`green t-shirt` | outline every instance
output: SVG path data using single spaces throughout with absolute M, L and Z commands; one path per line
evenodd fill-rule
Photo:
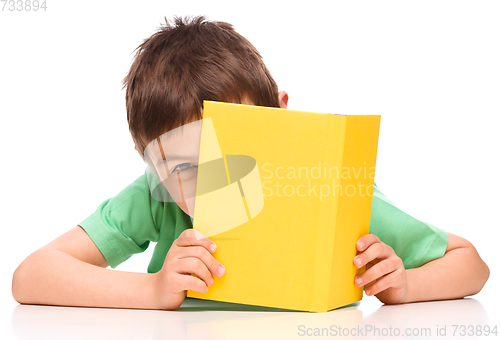
M 79 224 L 91 238 L 106 259 L 109 265 L 114 268 L 134 254 L 145 251 L 148 247 L 150 242 L 157 242 L 148 269 L 149 274 L 161 270 L 165 257 L 175 239 L 187 228 L 192 228 L 191 218 L 186 214 L 173 202 L 159 202 L 152 198 L 145 173 L 114 197 L 106 200 L 99 205 L 95 212 Z M 380 240 L 392 247 L 396 253 L 402 259 L 406 269 L 419 267 L 432 260 L 443 256 L 448 243 L 448 236 L 446 232 L 427 223 L 418 220 L 401 211 L 375 187 L 373 198 L 370 233 L 378 236 Z

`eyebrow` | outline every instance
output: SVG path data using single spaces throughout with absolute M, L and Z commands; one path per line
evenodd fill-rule
M 163 161 L 168 161 L 183 160 L 187 160 L 195 157 L 190 157 L 187 155 L 177 155 L 173 154 L 175 155 L 169 155 L 168 157 L 161 159 L 156 162 L 156 165 Z
M 199 158 L 197 154 L 196 155 L 176 154 L 169 154 L 166 156 L 164 158 L 162 154 L 163 159 L 159 159 L 156 163 L 157 167 L 161 162 L 167 161 L 166 162 L 182 160 L 191 160 L 196 159 L 197 162 Z

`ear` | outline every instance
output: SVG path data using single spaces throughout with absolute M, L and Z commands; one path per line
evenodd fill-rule
M 280 104 L 280 108 L 286 109 L 287 107 L 289 97 L 286 91 L 280 91 L 278 95 L 279 102 Z

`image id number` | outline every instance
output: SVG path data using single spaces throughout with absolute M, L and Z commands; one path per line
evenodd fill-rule
M 453 336 L 488 336 L 492 335 L 496 336 L 498 335 L 497 326 L 491 327 L 488 325 L 452 325 L 453 329 Z
M 41 10 L 46 11 L 47 9 L 46 0 L 41 1 L 35 0 L 0 0 L 2 4 L 2 11 L 27 11 L 25 12 L 32 11 L 36 11 Z

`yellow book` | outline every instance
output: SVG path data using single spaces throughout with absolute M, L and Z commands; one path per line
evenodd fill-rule
M 362 298 L 362 289 L 354 285 L 354 276 L 361 272 L 352 264 L 356 251 L 355 244 L 359 237 L 369 232 L 380 116 L 370 115 L 339 115 L 205 101 L 201 137 L 193 227 L 212 239 L 218 245 L 214 257 L 227 268 L 224 277 L 215 277 L 215 284 L 204 294 L 188 290 L 187 297 L 304 311 L 323 312 L 355 302 Z

